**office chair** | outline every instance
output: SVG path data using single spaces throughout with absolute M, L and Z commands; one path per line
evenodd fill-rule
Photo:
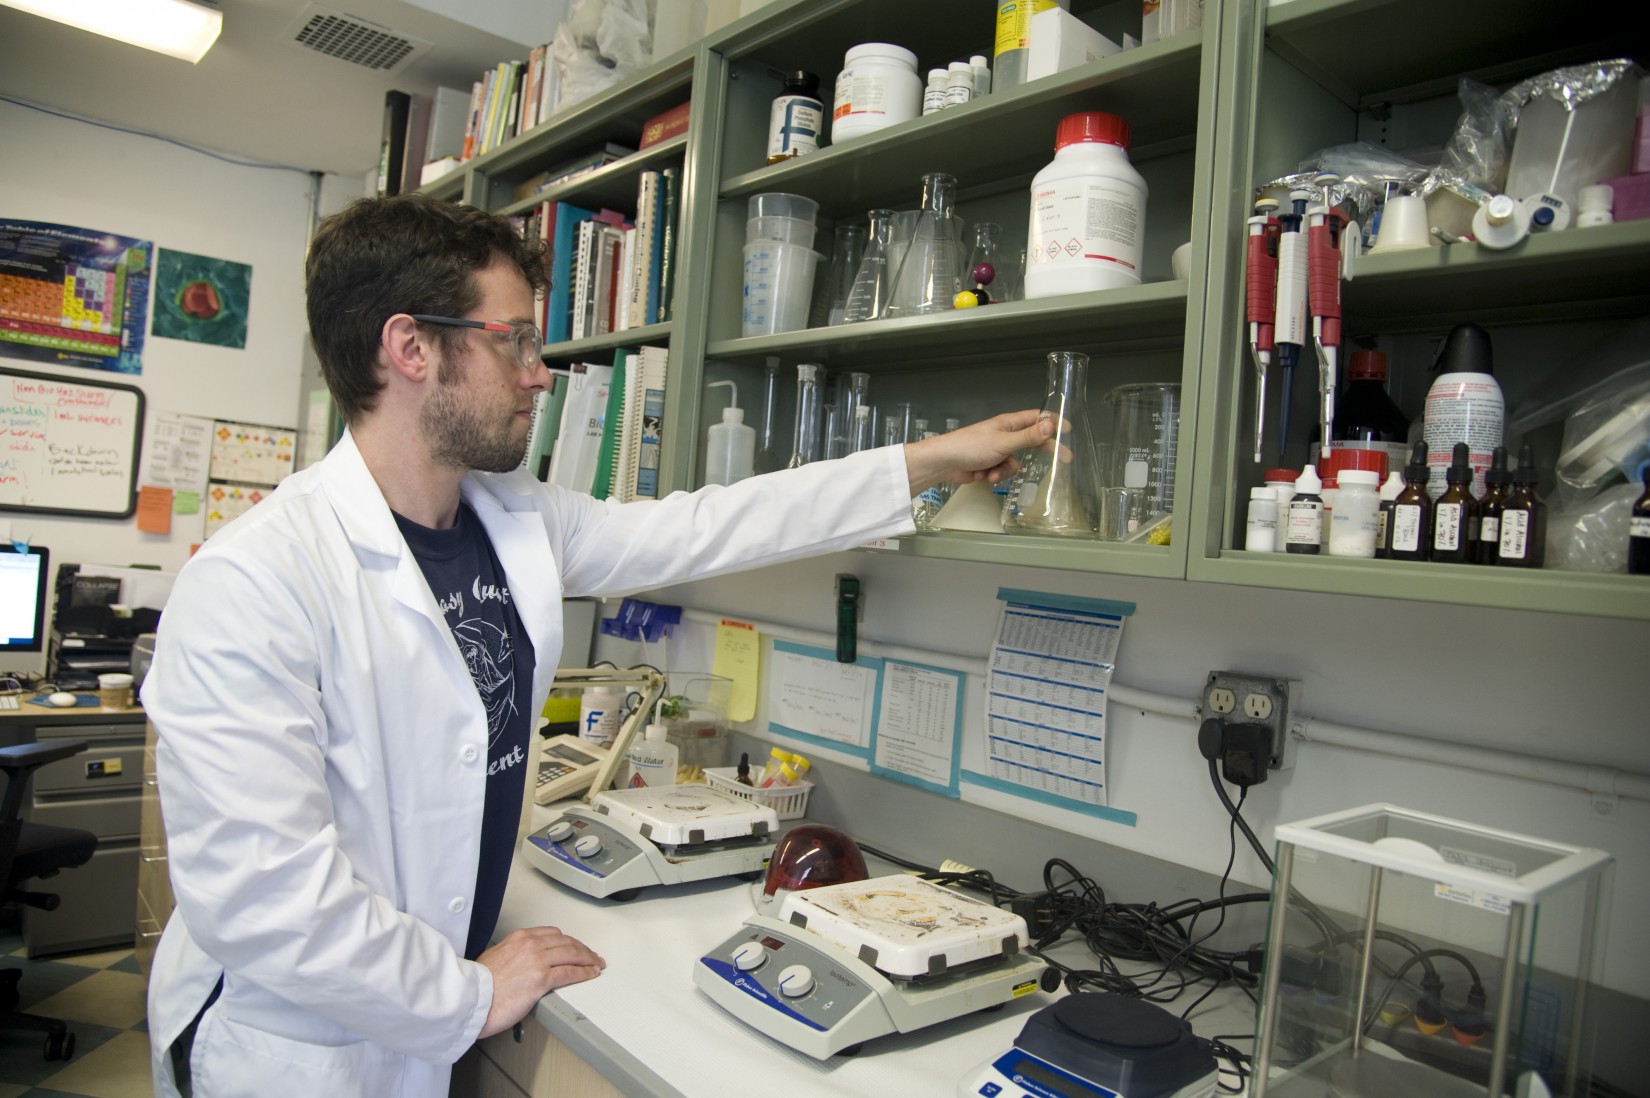
M 86 749 L 86 742 L 55 740 L 0 748 L 0 770 L 5 770 L 7 782 L 0 812 L 0 902 L 16 901 L 47 911 L 56 909 L 60 900 L 56 894 L 25 891 L 18 887 L 23 881 L 54 876 L 59 870 L 83 865 L 91 858 L 98 839 L 89 831 L 23 821 L 20 813 L 33 771 L 44 765 L 70 757 Z M 64 1022 L 18 1011 L 20 968 L 0 969 L 0 1025 L 38 1030 L 46 1034 L 44 1056 L 45 1060 L 68 1060 L 73 1056 L 75 1039 Z

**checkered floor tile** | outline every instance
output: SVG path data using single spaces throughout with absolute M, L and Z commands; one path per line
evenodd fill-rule
M 0 1026 L 0 1098 L 153 1098 L 149 1070 L 149 1045 L 145 1019 L 145 982 L 130 949 L 84 953 L 30 961 L 15 927 L 0 928 L 0 968 L 19 968 L 24 971 L 18 986 L 21 1010 L 66 1021 L 76 1040 L 75 1054 L 69 1062 L 44 1060 L 44 1034 Z

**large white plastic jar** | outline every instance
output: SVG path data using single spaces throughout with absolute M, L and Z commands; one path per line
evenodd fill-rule
M 1027 299 L 1140 284 L 1148 184 L 1128 160 L 1128 125 L 1122 117 L 1102 112 L 1084 112 L 1065 116 L 1057 130 L 1055 159 L 1035 176 L 1032 184 L 1024 292 Z
M 924 85 L 918 74 L 916 54 L 897 45 L 873 42 L 855 46 L 846 51 L 844 67 L 837 77 L 832 117 L 831 142 L 836 145 L 920 115 Z

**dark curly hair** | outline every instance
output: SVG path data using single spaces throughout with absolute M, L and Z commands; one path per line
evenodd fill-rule
M 306 263 L 306 296 L 310 336 L 330 390 L 346 424 L 372 409 L 385 383 L 378 375 L 377 356 L 384 322 L 401 312 L 463 317 L 481 300 L 473 275 L 500 257 L 518 268 L 537 293 L 547 290 L 546 249 L 541 240 L 523 240 L 507 218 L 418 194 L 360 200 L 323 222 L 313 238 Z M 464 339 L 464 329 L 440 327 L 433 333 L 444 353 L 453 354 Z

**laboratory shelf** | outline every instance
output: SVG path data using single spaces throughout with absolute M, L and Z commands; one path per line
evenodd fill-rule
M 673 324 L 669 321 L 581 339 L 561 342 L 544 347 L 542 356 L 548 365 L 572 362 L 596 362 L 611 364 L 614 350 L 623 347 L 633 347 L 645 344 L 666 344 L 670 339 Z
M 1175 147 L 1194 133 L 1198 116 L 1201 37 L 1186 34 L 1096 61 L 1082 67 L 868 134 L 844 145 L 725 178 L 719 190 L 723 198 L 737 198 L 771 190 L 801 194 L 819 201 L 826 214 L 909 205 L 914 180 L 928 172 L 953 174 L 965 190 L 981 181 L 1029 176 L 1028 165 L 1040 167 L 1052 156 L 1052 138 L 1062 117 L 1079 110 L 1106 110 L 1129 121 L 1132 153 L 1137 160 L 1150 155 L 1153 146 Z
M 707 347 L 708 358 L 756 360 L 766 356 L 821 363 L 833 369 L 866 369 L 885 365 L 903 370 L 924 368 L 949 369 L 999 362 L 1008 357 L 1041 357 L 1038 348 L 1104 348 L 1114 350 L 1178 347 L 1184 336 L 1188 284 L 1177 280 L 1116 289 L 998 304 L 931 315 L 807 329 L 771 336 L 747 337 L 711 342 Z
M 648 148 L 577 177 L 548 186 L 529 197 L 501 207 L 497 212 L 508 215 L 529 212 L 548 202 L 567 201 L 583 206 L 608 207 L 628 211 L 636 202 L 639 172 L 660 168 L 682 158 L 689 136 L 684 132 Z
M 1591 316 L 1640 315 L 1650 310 L 1650 219 L 1532 236 L 1510 250 L 1495 251 L 1472 243 L 1363 256 L 1358 261 L 1355 277 L 1342 288 L 1346 315 L 1354 322 L 1378 316 L 1383 332 L 1447 326 L 1468 315 L 1481 324 L 1572 319 Z
M 1217 557 L 1201 558 L 1194 552 L 1188 564 L 1188 578 L 1242 585 L 1488 607 L 1650 620 L 1650 583 L 1637 576 L 1479 566 L 1267 553 L 1226 550 Z
M 1356 108 L 1454 93 L 1459 79 L 1466 75 L 1485 83 L 1505 83 L 1549 68 L 1592 60 L 1633 55 L 1645 45 L 1644 31 L 1628 31 L 1625 25 L 1587 21 L 1576 12 L 1546 0 L 1463 0 L 1442 4 L 1432 0 L 1289 0 L 1266 8 L 1266 44 L 1347 105 Z
M 904 537 L 899 540 L 898 551 L 901 555 L 927 558 L 1051 568 L 1082 572 L 1129 575 L 1179 579 L 1184 577 L 1184 556 L 1168 547 L 1022 535 L 943 532 Z

